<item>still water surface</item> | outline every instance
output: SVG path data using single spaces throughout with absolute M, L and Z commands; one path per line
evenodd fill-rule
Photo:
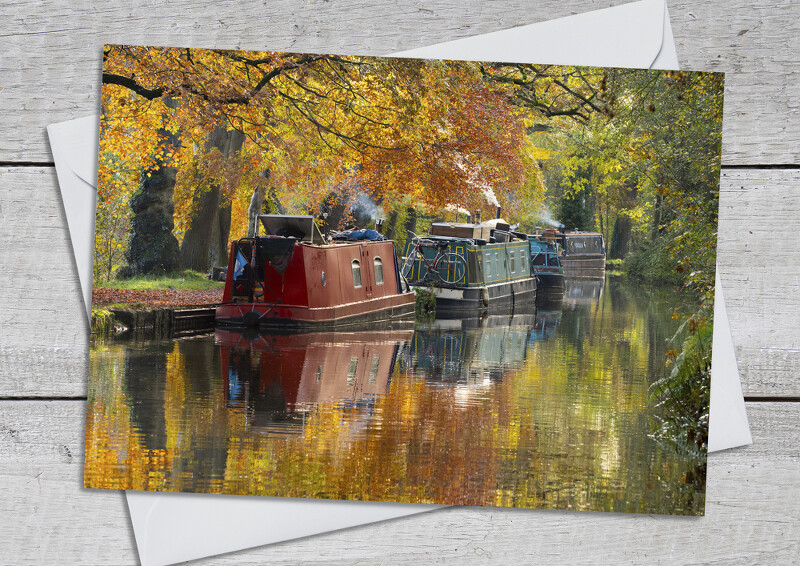
M 216 331 L 213 335 L 177 340 L 94 344 L 91 351 L 85 480 L 86 487 L 547 508 L 657 513 L 703 514 L 704 490 L 697 482 L 698 462 L 689 462 L 650 438 L 650 422 L 656 410 L 649 399 L 648 385 L 665 374 L 665 353 L 680 322 L 672 316 L 678 304 L 690 309 L 685 297 L 610 278 L 603 281 L 568 281 L 563 303 L 529 313 L 466 321 L 438 321 L 409 330 L 304 334 L 287 336 Z

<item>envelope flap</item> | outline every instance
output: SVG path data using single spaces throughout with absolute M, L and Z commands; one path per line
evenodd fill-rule
M 658 56 L 664 37 L 665 0 L 641 0 L 633 3 L 540 23 L 533 26 L 524 26 L 393 54 L 399 57 L 430 57 L 450 59 L 589 66 L 649 68 Z M 588 45 L 594 46 L 587 52 Z M 524 44 L 525 49 L 517 49 Z
M 97 187 L 99 115 L 93 115 L 71 121 L 48 125 L 48 130 L 52 148 L 54 155 L 57 151 L 75 175 L 92 187 Z M 87 156 L 92 156 L 92 159 L 87 159 Z

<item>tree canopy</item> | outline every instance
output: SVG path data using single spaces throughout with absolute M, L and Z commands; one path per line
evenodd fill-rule
M 712 280 L 721 129 L 722 77 L 714 74 L 538 65 L 111 45 L 104 52 L 98 224 L 96 274 L 108 279 L 120 265 L 149 269 L 139 259 L 137 234 L 145 230 L 164 235 L 164 256 L 153 260 L 165 269 L 172 264 L 201 269 L 224 261 L 226 242 L 252 231 L 253 210 L 315 214 L 337 208 L 336 219 L 354 218 L 364 206 L 379 207 L 399 227 L 412 210 L 415 218 L 453 217 L 453 211 L 493 210 L 499 204 L 507 217 L 531 226 L 549 220 L 588 230 L 601 230 L 617 257 L 630 257 L 642 276 L 706 287 Z M 644 269 L 639 257 L 659 257 L 657 269 Z

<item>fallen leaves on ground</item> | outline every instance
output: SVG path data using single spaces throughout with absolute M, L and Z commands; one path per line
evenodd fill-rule
M 149 307 L 163 307 L 170 308 L 215 305 L 222 301 L 223 289 L 201 290 L 135 290 L 93 287 L 92 299 L 94 307 L 113 304 L 120 304 L 139 303 Z

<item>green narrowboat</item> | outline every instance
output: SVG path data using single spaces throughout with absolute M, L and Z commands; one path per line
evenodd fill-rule
M 436 318 L 451 318 L 470 317 L 497 310 L 510 310 L 523 305 L 535 303 L 537 286 L 536 278 L 532 275 L 530 261 L 530 246 L 528 240 L 513 235 L 510 231 L 477 224 L 433 224 L 430 235 L 409 240 L 405 249 L 402 272 L 411 287 L 429 287 L 436 299 Z

